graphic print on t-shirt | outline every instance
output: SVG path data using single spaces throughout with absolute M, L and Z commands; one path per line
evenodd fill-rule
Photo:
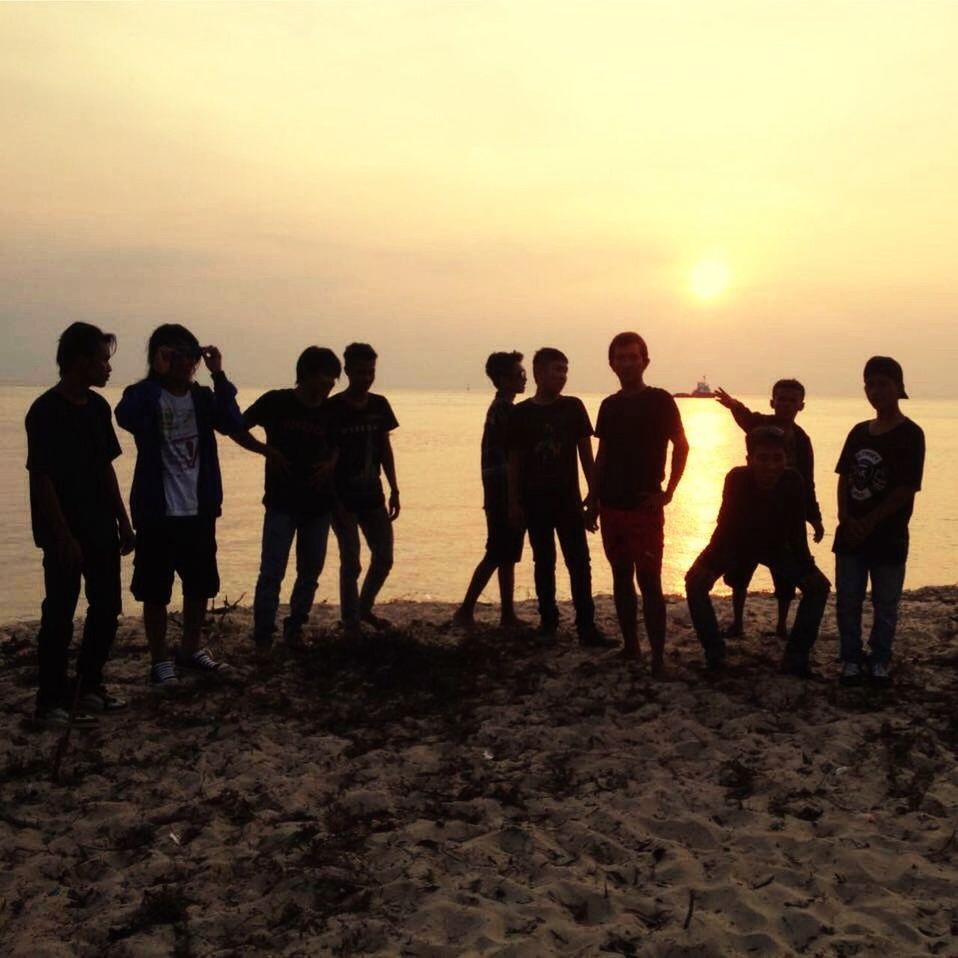
M 857 501 L 862 502 L 869 500 L 875 495 L 885 490 L 888 484 L 888 471 L 880 453 L 872 448 L 861 448 L 854 453 L 854 462 L 849 474 L 849 489 L 851 497 Z
M 163 477 L 167 516 L 189 516 L 198 514 L 198 501 L 197 490 L 199 466 L 198 434 L 195 410 L 192 395 L 176 396 L 163 389 L 160 399 L 160 428 L 163 439 L 162 448 Z

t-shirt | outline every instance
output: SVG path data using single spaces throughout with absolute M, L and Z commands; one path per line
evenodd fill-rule
M 811 562 L 805 523 L 805 496 L 803 479 L 796 470 L 787 467 L 772 489 L 760 489 L 749 466 L 732 468 L 726 476 L 721 506 L 716 527 L 706 552 L 724 569 L 737 559 L 772 564 L 788 556 L 804 562 Z
M 346 510 L 354 512 L 377 508 L 385 503 L 380 474 L 387 434 L 397 428 L 399 424 L 388 401 L 382 396 L 368 393 L 366 404 L 358 409 L 346 400 L 344 393 L 340 393 L 328 400 L 329 411 L 339 444 L 339 457 L 335 473 L 335 487 L 338 496 Z
M 193 516 L 198 514 L 199 441 L 195 408 L 191 392 L 179 397 L 163 389 L 160 394 L 159 407 L 161 441 L 161 455 L 166 512 L 167 516 Z
M 597 494 L 601 505 L 619 509 L 635 509 L 649 495 L 660 492 L 664 477 L 669 442 L 680 439 L 684 432 L 678 407 L 671 395 L 662 388 L 649 387 L 636 394 L 615 393 L 602 401 L 595 429 L 604 449 L 604 462 Z
M 486 416 L 481 445 L 481 469 L 484 498 L 484 508 L 505 508 L 508 500 L 508 424 L 514 409 L 512 402 L 497 395 L 489 406 Z
M 508 427 L 508 448 L 519 455 L 519 496 L 524 508 L 547 508 L 580 509 L 581 503 L 577 450 L 579 440 L 592 434 L 591 423 L 583 402 L 575 397 L 560 396 L 554 401 L 544 405 L 528 399 L 515 406 Z
M 333 455 L 335 443 L 328 401 L 311 408 L 299 400 L 294 389 L 279 389 L 267 392 L 257 399 L 244 413 L 244 423 L 248 428 L 256 426 L 264 427 L 267 443 L 281 452 L 291 465 L 288 473 L 278 468 L 267 458 L 265 463 L 264 494 L 263 502 L 265 506 L 283 511 L 317 515 L 329 512 L 333 507 L 335 496 L 331 476 L 318 487 L 311 484 L 310 477 L 313 469 Z
M 812 444 L 809 435 L 794 421 L 789 429 L 784 429 L 773 415 L 753 412 L 740 403 L 732 407 L 731 412 L 736 422 L 746 434 L 758 426 L 773 426 L 783 430 L 785 437 L 786 461 L 789 466 L 796 469 L 802 477 L 805 486 L 806 504 L 806 520 L 814 524 L 822 522 L 822 516 L 816 493 L 814 475 L 814 456 Z
M 849 518 L 863 518 L 876 509 L 895 488 L 902 487 L 917 491 L 921 488 L 925 450 L 924 433 L 917 424 L 908 418 L 887 432 L 872 436 L 869 422 L 858 423 L 849 433 L 836 466 L 836 472 L 846 478 L 848 495 L 847 508 Z M 908 549 L 908 524 L 914 504 L 910 501 L 879 522 L 864 543 L 854 549 L 844 544 L 841 525 L 837 531 L 834 546 L 834 552 L 862 554 L 876 560 L 891 563 L 900 563 L 906 561 Z
M 63 515 L 74 537 L 84 539 L 105 535 L 116 535 L 116 507 L 112 479 L 107 471 L 110 463 L 122 453 L 113 427 L 110 406 L 100 395 L 89 391 L 86 404 L 78 405 L 71 402 L 55 389 L 50 389 L 35 400 L 26 416 L 28 455 L 26 467 L 34 477 L 47 476 L 52 481 Z M 31 494 L 31 514 L 34 542 L 41 547 L 52 545 L 52 532 L 43 519 L 38 504 Z

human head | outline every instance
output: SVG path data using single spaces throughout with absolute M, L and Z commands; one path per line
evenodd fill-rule
M 67 375 L 77 376 L 85 385 L 100 387 L 105 385 L 111 373 L 110 358 L 116 350 L 116 337 L 111 333 L 105 333 L 96 326 L 83 322 L 73 322 L 59 337 L 56 359 L 61 378 Z
M 296 384 L 307 392 L 325 398 L 332 389 L 341 372 L 340 361 L 333 351 L 325 347 L 309 346 L 301 353 L 296 364 Z
M 648 349 L 644 339 L 636 332 L 621 332 L 614 337 L 609 345 L 608 354 L 609 364 L 619 379 L 622 386 L 637 385 L 641 383 L 643 374 L 649 363 Z
M 796 379 L 780 379 L 773 384 L 770 406 L 774 411 L 777 419 L 786 423 L 792 423 L 799 412 L 804 409 L 805 389 L 801 382 Z
M 516 351 L 511 352 L 493 352 L 488 358 L 485 365 L 485 372 L 497 390 L 504 390 L 515 393 L 521 393 L 525 391 L 526 376 L 522 365 L 523 355 Z
M 167 374 L 170 379 L 189 383 L 202 355 L 200 343 L 190 330 L 179 324 L 162 324 L 154 330 L 150 337 L 147 350 L 148 355 L 149 377 L 154 378 L 158 375 L 155 370 L 155 362 L 161 349 L 167 352 L 170 360 L 169 370 Z
M 878 397 L 879 390 L 893 392 L 895 400 L 909 398 L 905 390 L 903 378 L 903 371 L 899 362 L 889 356 L 873 356 L 866 362 L 863 372 L 866 395 L 874 407 L 872 392 Z M 894 391 L 887 388 L 889 383 L 895 387 Z M 871 392 L 869 390 L 869 381 L 873 382 Z
M 352 389 L 363 393 L 367 392 L 375 380 L 377 354 L 371 345 L 364 343 L 354 343 L 348 345 L 344 351 L 344 369 Z
M 558 396 L 566 384 L 568 373 L 568 360 L 564 353 L 553 347 L 542 347 L 533 356 L 533 375 L 539 392 L 549 396 Z
M 752 472 L 760 488 L 770 488 L 776 484 L 787 464 L 785 432 L 774 426 L 765 425 L 754 428 L 746 434 L 747 463 Z

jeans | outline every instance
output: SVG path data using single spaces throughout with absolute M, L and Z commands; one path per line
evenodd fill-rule
M 871 598 L 873 609 L 873 622 L 869 641 L 873 664 L 887 664 L 891 657 L 892 644 L 897 624 L 898 608 L 903 588 L 906 563 L 879 563 L 857 554 L 836 554 L 836 615 L 840 638 L 842 662 L 859 663 L 863 657 L 862 632 L 862 611 L 869 575 L 871 579 Z
M 794 661 L 806 663 L 816 640 L 827 601 L 830 584 L 812 561 L 786 557 L 768 565 L 776 580 L 786 586 L 797 587 L 803 592 L 786 646 L 785 655 Z M 695 562 L 686 577 L 686 593 L 692 623 L 709 661 L 722 661 L 725 653 L 725 644 L 720 632 L 710 595 L 712 585 L 726 572 L 737 572 L 751 563 L 748 559 L 724 561 L 706 551 Z M 702 567 L 709 568 L 709 576 L 693 575 Z
M 76 668 L 82 691 L 96 689 L 103 681 L 102 673 L 116 635 L 118 616 L 121 612 L 119 544 L 115 534 L 94 541 L 80 540 L 83 557 L 81 568 L 66 568 L 53 551 L 44 551 L 43 562 L 45 590 L 38 641 L 38 689 L 36 701 L 38 710 L 56 707 L 69 708 L 72 702 L 68 673 L 68 652 L 73 633 L 73 619 L 79 596 L 82 574 L 88 606 Z
M 254 602 L 254 640 L 259 644 L 271 644 L 279 601 L 280 589 L 285 574 L 294 535 L 296 539 L 296 577 L 290 601 L 289 629 L 300 630 L 307 622 L 325 560 L 330 524 L 329 514 L 315 515 L 291 513 L 268 507 L 264 517 L 260 571 L 256 586 Z
M 535 586 L 541 623 L 552 626 L 558 623 L 559 613 L 556 601 L 556 535 L 570 576 L 570 586 L 575 612 L 575 622 L 578 629 L 588 628 L 594 624 L 595 610 L 592 593 L 591 562 L 583 516 L 580 509 L 538 513 L 533 509 L 527 509 L 528 535 L 533 554 Z
M 340 591 L 341 617 L 344 624 L 353 625 L 359 622 L 361 616 L 370 613 L 377 597 L 393 566 L 393 527 L 386 508 L 383 504 L 376 508 L 354 512 L 341 511 L 332 516 L 332 527 L 337 538 L 340 554 Z M 370 551 L 369 566 L 360 592 L 358 582 L 362 569 L 360 561 L 360 529 Z

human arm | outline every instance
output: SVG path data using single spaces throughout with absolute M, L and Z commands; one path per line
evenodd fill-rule
M 599 501 L 598 491 L 601 487 L 603 473 L 607 458 L 607 451 L 605 442 L 600 436 L 598 448 L 592 472 L 592 481 L 585 502 L 585 517 L 586 527 L 591 530 L 596 530 L 600 503 Z
M 688 458 L 690 448 L 684 430 L 680 428 L 678 432 L 671 438 L 672 448 L 669 479 L 665 490 L 646 497 L 641 504 L 641 508 L 662 508 L 670 504 L 684 473 Z
M 125 430 L 136 436 L 149 429 L 156 427 L 161 388 L 157 381 L 150 379 L 144 379 L 127 387 L 114 411 L 117 423 Z
M 383 438 L 382 461 L 382 467 L 390 488 L 390 495 L 388 501 L 389 518 L 393 521 L 398 518 L 400 511 L 400 502 L 394 455 L 388 431 Z
M 510 523 L 517 528 L 522 527 L 525 523 L 525 516 L 521 504 L 519 493 L 521 466 L 520 452 L 514 448 L 509 450 L 508 465 L 508 510 Z
M 242 448 L 262 456 L 275 468 L 283 474 L 288 474 L 290 467 L 289 460 L 279 449 L 255 438 L 248 428 L 230 435 L 231 439 Z
M 119 486 L 118 480 L 112 462 L 107 466 L 108 472 L 107 479 L 114 505 L 118 529 L 121 555 L 129 555 L 135 547 L 135 536 Z
M 591 531 L 595 531 L 597 524 L 589 506 L 595 481 L 595 464 L 590 435 L 579 437 L 577 444 L 578 455 L 587 486 L 587 494 L 583 504 L 585 511 L 586 527 Z
M 723 388 L 719 387 L 715 391 L 716 400 L 722 405 L 729 409 L 733 416 L 736 422 L 744 431 L 748 431 L 754 424 L 754 413 L 745 406 L 744 403 L 728 394 Z
M 863 544 L 882 520 L 907 507 L 912 503 L 916 490 L 905 486 L 897 486 L 884 498 L 878 506 L 866 515 L 858 518 L 847 518 L 841 518 L 841 503 L 842 495 L 841 490 L 839 496 L 840 521 L 842 525 L 843 540 L 849 547 L 854 548 Z M 844 481 L 844 477 L 840 477 L 839 484 L 840 490 Z
M 74 536 L 66 520 L 52 479 L 47 474 L 30 472 L 31 496 L 40 521 L 51 537 L 55 554 L 63 565 L 72 568 L 80 567 L 83 560 L 82 548 Z

